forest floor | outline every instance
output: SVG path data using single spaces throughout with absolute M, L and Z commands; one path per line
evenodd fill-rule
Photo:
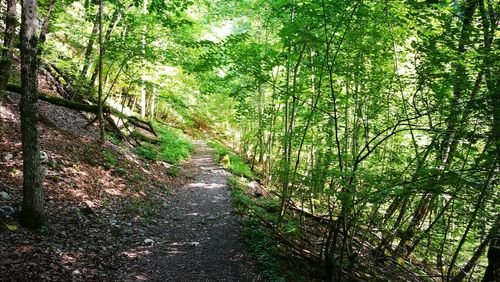
M 107 142 L 103 147 L 97 144 L 96 128 L 82 129 L 87 120 L 74 111 L 40 101 L 40 139 L 43 161 L 44 186 L 48 221 L 47 227 L 34 232 L 21 227 L 17 221 L 22 199 L 22 159 L 18 103 L 19 95 L 9 93 L 9 98 L 0 100 L 0 192 L 4 193 L 0 201 L 0 207 L 10 207 L 0 214 L 0 281 L 96 281 L 139 280 L 158 281 L 253 281 L 260 280 L 256 265 L 248 255 L 244 244 L 240 239 L 239 216 L 233 213 L 233 207 L 226 183 L 227 172 L 213 163 L 210 149 L 202 142 L 196 142 L 197 148 L 191 160 L 183 166 L 180 176 L 172 176 L 169 165 L 162 162 L 144 160 L 136 156 L 132 148 L 126 144 L 114 144 Z
M 150 249 L 148 256 L 142 256 L 133 262 L 128 269 L 124 280 L 132 279 L 166 281 L 258 281 L 260 278 L 244 244 L 240 239 L 240 217 L 232 212 L 233 207 L 226 180 L 228 173 L 223 169 L 215 164 L 213 160 L 213 152 L 204 141 L 195 141 L 196 149 L 190 161 L 184 165 L 183 174 L 189 181 L 177 190 L 175 194 L 169 199 L 168 204 L 164 211 L 166 218 L 151 234 L 154 241 L 154 248 Z

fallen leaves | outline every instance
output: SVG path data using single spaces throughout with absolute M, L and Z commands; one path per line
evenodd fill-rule
M 132 150 L 126 147 L 111 151 L 115 154 L 117 161 L 113 170 L 106 170 L 102 164 L 106 161 L 101 148 L 95 141 L 84 136 L 71 133 L 71 124 L 80 125 L 71 121 L 76 116 L 72 113 L 68 118 L 69 122 L 65 126 L 65 132 L 51 126 L 40 125 L 40 140 L 45 159 L 50 160 L 43 164 L 46 200 L 45 205 L 48 216 L 48 227 L 34 232 L 20 227 L 14 217 L 0 218 L 0 271 L 2 279 L 26 281 L 73 281 L 86 280 L 113 281 L 131 258 L 126 254 L 143 244 L 146 226 L 154 222 L 149 219 L 167 199 L 168 195 L 161 187 L 171 187 L 175 185 L 171 177 L 162 174 L 163 165 L 154 163 L 147 163 L 134 156 Z M 22 199 L 22 167 L 19 118 L 17 105 L 5 102 L 3 108 L 12 119 L 2 120 L 3 131 L 0 140 L 0 151 L 3 155 L 8 154 L 8 161 L 4 161 L 0 166 L 0 189 L 10 196 L 0 198 L 0 205 L 20 207 Z M 59 110 L 52 114 L 58 116 L 55 125 L 61 120 L 60 115 L 65 115 L 65 111 Z M 137 206 L 130 208 L 133 197 Z M 51 118 L 50 111 L 44 111 L 47 118 Z M 148 250 L 142 250 L 140 255 L 147 255 Z M 113 173 L 118 169 L 127 173 Z M 76 129 L 76 133 L 80 134 L 82 129 Z M 110 220 L 115 220 L 115 225 L 110 224 Z

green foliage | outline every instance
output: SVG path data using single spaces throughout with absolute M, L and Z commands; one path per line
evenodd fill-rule
M 137 153 L 147 159 L 167 162 L 173 164 L 177 164 L 188 159 L 194 148 L 194 146 L 187 136 L 184 135 L 180 130 L 163 126 L 156 125 L 155 128 L 159 135 L 159 140 L 158 144 L 151 144 L 146 142 L 137 148 Z
M 112 150 L 105 148 L 101 151 L 101 153 L 104 161 L 103 166 L 107 169 L 109 169 L 117 165 L 118 161 L 118 159 L 114 152 Z
M 162 127 L 158 127 L 157 130 L 160 136 L 160 144 L 159 159 L 174 164 L 176 164 L 189 158 L 190 154 L 194 149 L 194 146 L 187 136 L 184 135 L 180 130 L 172 128 Z
M 116 167 L 114 171 L 115 175 L 122 177 L 126 176 L 128 173 L 127 169 L 126 169 L 119 167 L 117 169 Z
M 253 168 L 269 180 L 269 188 L 290 203 L 303 203 L 306 210 L 347 223 L 341 233 L 373 238 L 368 229 L 376 229 L 389 244 L 406 240 L 408 245 L 416 244 L 412 254 L 435 265 L 437 256 L 443 261 L 443 280 L 455 280 L 445 275 L 460 273 L 492 228 L 497 216 L 499 193 L 497 172 L 500 124 L 497 82 L 500 59 L 498 33 L 493 24 L 499 1 L 332 1 L 201 1 L 151 1 L 145 16 L 135 3 L 105 2 L 106 15 L 121 11 L 121 18 L 106 40 L 104 72 L 109 79 L 109 100 L 119 101 L 138 112 L 137 103 L 142 87 L 146 85 L 148 112 L 156 89 L 156 109 L 152 116 L 192 134 L 210 132 L 242 149 L 240 157 L 217 142 L 210 142 L 216 153 L 217 161 L 236 175 L 254 179 L 256 175 L 243 160 L 251 160 Z M 86 99 L 95 101 L 93 86 L 89 79 L 96 65 L 96 48 L 89 58 L 83 58 L 94 22 L 94 11 L 76 2 L 65 2 L 57 4 L 42 60 L 56 65 L 65 75 L 61 78 Z M 156 125 L 161 141 L 157 144 L 144 143 L 136 150 L 143 158 L 176 164 L 188 158 L 193 145 L 179 130 Z M 293 237 L 300 235 L 296 216 L 279 218 L 277 211 L 282 207 L 278 202 L 263 200 L 258 207 L 239 189 L 233 189 L 237 208 L 279 224 L 281 232 Z M 335 255 L 324 249 L 317 252 L 330 255 L 334 263 L 346 265 L 340 256 L 357 252 L 353 244 L 339 239 Z M 473 269 L 470 280 L 478 280 L 487 259 L 483 255 Z M 117 158 L 110 152 L 103 152 L 104 167 L 116 166 Z M 88 60 L 92 68 L 82 75 L 82 63 Z M 99 159 L 84 155 L 84 161 L 96 165 Z M 113 26 L 113 16 L 106 16 L 104 26 Z M 20 85 L 19 75 L 14 71 L 11 80 Z M 140 182 L 140 174 L 130 176 L 131 181 Z M 377 245 L 380 241 L 367 239 L 366 245 Z M 112 143 L 119 144 L 115 137 L 108 136 Z M 170 173 L 175 175 L 179 172 L 175 165 Z M 257 219 L 251 225 L 258 231 Z M 149 30 L 143 39 L 143 29 Z
M 133 215 L 139 215 L 144 218 L 148 218 L 153 216 L 159 208 L 158 204 L 152 203 L 143 199 L 144 198 L 138 197 L 133 197 L 132 199 L 131 197 L 130 205 L 127 206 L 127 210 L 126 212 Z
M 136 172 L 132 174 L 129 179 L 132 182 L 137 183 L 142 181 L 144 177 L 142 173 L 140 172 Z
M 181 171 L 181 168 L 178 166 L 173 166 L 169 168 L 167 172 L 170 176 L 176 177 L 180 175 Z
M 270 281 L 308 281 L 308 278 L 302 276 L 309 267 L 305 264 L 297 268 L 298 261 L 285 249 L 280 248 L 279 244 L 272 231 L 262 226 L 260 218 L 276 223 L 277 215 L 278 210 L 274 208 L 279 204 L 276 200 L 268 199 L 264 199 L 257 205 L 255 201 L 245 190 L 248 189 L 245 180 L 231 175 L 228 179 L 228 184 L 230 188 L 236 210 L 245 216 L 243 223 L 244 228 L 243 237 L 246 242 L 251 249 L 260 266 L 260 269 L 264 278 Z
M 115 145 L 119 145 L 123 142 L 122 141 L 115 133 L 110 132 L 106 132 L 106 140 L 108 140 Z
M 243 159 L 233 152 L 228 149 L 218 142 L 214 141 L 209 141 L 207 144 L 215 150 L 215 158 L 217 162 L 236 175 L 246 177 L 250 179 L 254 179 L 255 177 L 253 173 L 248 165 Z
M 159 152 L 158 152 L 156 147 L 152 144 L 148 143 L 145 142 L 140 146 L 136 148 L 137 153 L 141 156 L 147 159 L 153 160 L 157 160 L 157 156 Z

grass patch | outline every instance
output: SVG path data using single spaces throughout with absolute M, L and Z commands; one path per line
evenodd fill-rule
M 118 159 L 116 155 L 110 150 L 106 148 L 104 148 L 101 152 L 104 161 L 103 166 L 107 169 L 109 169 L 114 166 L 117 165 L 118 161 Z
M 173 177 L 175 177 L 179 176 L 181 172 L 181 168 L 178 166 L 174 166 L 170 167 L 167 171 L 167 174 Z
M 122 177 L 126 176 L 128 173 L 129 172 L 125 169 L 120 167 L 116 168 L 115 167 L 114 174 L 121 177 Z
M 122 141 L 115 133 L 111 132 L 106 132 L 105 135 L 106 135 L 106 139 L 110 141 L 110 142 L 115 145 L 119 145 L 123 142 Z
M 142 173 L 140 172 L 136 172 L 132 174 L 128 179 L 130 181 L 134 183 L 139 183 L 137 182 L 143 181 L 144 177 Z
M 160 124 L 155 124 L 155 129 L 159 136 L 159 140 L 158 144 L 145 143 L 137 148 L 137 153 L 141 156 L 147 159 L 167 162 L 173 164 L 177 164 L 189 158 L 191 153 L 194 149 L 194 146 L 187 136 L 184 135 L 180 130 L 159 125 Z
M 129 204 L 126 209 L 127 213 L 135 215 L 139 215 L 144 218 L 148 218 L 153 216 L 159 208 L 159 204 L 149 202 L 141 198 L 137 197 L 132 197 Z
M 250 179 L 254 179 L 255 175 L 254 174 L 247 163 L 243 159 L 233 152 L 218 142 L 214 141 L 209 141 L 208 145 L 214 149 L 216 154 L 215 158 L 217 162 L 236 175 L 246 177 Z

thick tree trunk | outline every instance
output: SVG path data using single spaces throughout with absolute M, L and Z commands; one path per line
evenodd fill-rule
M 23 159 L 23 201 L 21 217 L 21 224 L 30 228 L 37 228 L 45 224 L 44 201 L 41 172 L 41 166 L 37 125 L 38 121 L 37 68 L 37 38 L 36 34 L 37 24 L 37 0 L 22 0 L 21 39 L 21 73 L 22 93 L 20 106 Z
M 3 50 L 1 55 L 0 68 L 0 96 L 4 94 L 10 76 L 11 64 L 12 66 L 13 52 L 12 47 L 15 34 L 16 22 L 17 15 L 16 10 L 16 0 L 7 0 L 7 8 L 5 22 L 5 26 L 4 41 Z

